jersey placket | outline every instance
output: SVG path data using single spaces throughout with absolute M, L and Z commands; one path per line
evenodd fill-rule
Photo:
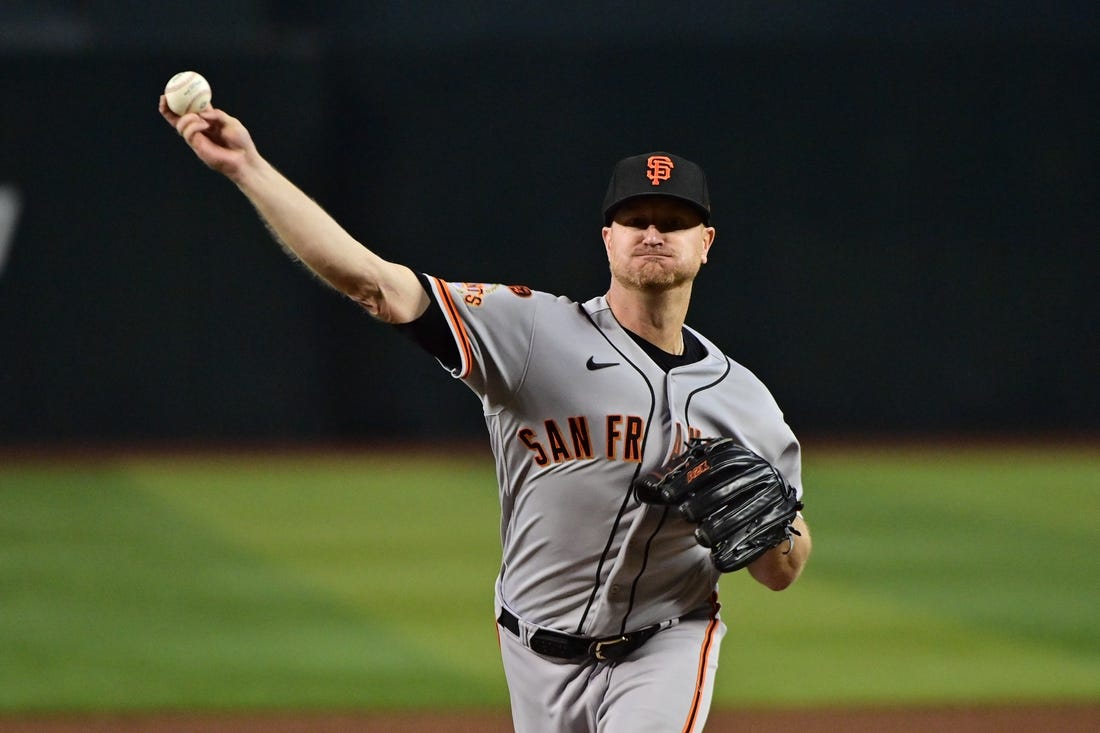
M 624 633 L 634 629 L 629 618 L 634 605 L 645 600 L 639 598 L 646 570 L 648 545 L 667 519 L 665 510 L 657 507 L 641 506 L 636 509 L 615 563 L 607 578 L 603 592 L 602 612 L 597 612 L 593 622 L 604 621 L 598 628 L 612 628 L 614 633 Z M 646 441 L 643 470 L 664 463 L 676 448 L 672 446 L 679 425 L 683 425 L 683 400 L 675 401 L 674 377 L 671 373 L 649 373 L 645 376 L 655 388 L 654 393 L 657 401 Z M 643 354 L 640 360 L 649 360 Z

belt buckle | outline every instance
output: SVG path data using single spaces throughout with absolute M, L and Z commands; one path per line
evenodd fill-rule
M 599 661 L 608 661 L 608 657 L 604 655 L 604 647 L 611 647 L 628 641 L 628 636 L 620 636 L 616 638 L 601 640 L 593 643 L 591 652 L 595 659 Z

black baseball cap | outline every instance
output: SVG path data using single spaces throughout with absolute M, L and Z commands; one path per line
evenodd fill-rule
M 605 225 L 610 226 L 615 209 L 627 201 L 644 196 L 660 195 L 679 199 L 694 205 L 702 215 L 703 223 L 709 225 L 710 213 L 710 199 L 705 174 L 700 166 L 675 154 L 664 152 L 653 152 L 625 158 L 615 165 L 603 205 Z

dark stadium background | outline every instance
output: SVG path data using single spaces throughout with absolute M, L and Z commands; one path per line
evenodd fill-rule
M 244 119 L 264 154 L 378 253 L 448 279 L 518 283 L 584 300 L 607 286 L 598 209 L 613 161 L 636 152 L 666 148 L 698 161 L 709 171 L 719 239 L 699 284 L 688 320 L 765 380 L 800 434 L 893 436 L 936 433 L 1089 434 L 1100 428 L 1098 145 L 1098 14 L 1094 3 L 801 2 L 787 3 L 316 3 L 268 2 L 160 4 L 14 1 L 0 7 L 0 99 L 4 99 L 0 175 L 6 236 L 0 259 L 0 441 L 8 445 L 167 441 L 482 439 L 478 402 L 417 349 L 311 279 L 286 259 L 232 185 L 201 166 L 156 113 L 157 95 L 173 72 L 194 68 L 211 79 L 215 104 Z

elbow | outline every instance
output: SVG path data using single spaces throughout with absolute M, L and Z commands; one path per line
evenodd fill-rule
M 413 273 L 405 267 L 394 271 L 390 278 L 374 277 L 362 277 L 348 283 L 347 288 L 341 288 L 349 298 L 360 305 L 375 319 L 388 324 L 404 324 L 417 319 L 426 311 L 430 303 L 429 296 Z
M 789 546 L 784 545 L 774 548 L 751 563 L 748 567 L 751 576 L 760 584 L 773 591 L 781 591 L 787 589 L 798 579 L 808 559 L 809 551 L 808 536 L 806 541 L 800 545 L 796 543 Z
M 793 584 L 800 574 L 800 569 L 796 569 L 792 567 L 786 567 L 782 568 L 769 568 L 768 570 L 760 572 L 754 572 L 750 569 L 755 579 L 762 585 L 772 591 L 778 592 L 787 589 Z
M 787 573 L 772 578 L 770 582 L 765 584 L 768 589 L 776 592 L 785 590 L 795 583 L 800 574 L 798 571 Z
M 353 289 L 344 291 L 347 296 L 353 301 L 358 304 L 370 315 L 377 320 L 386 321 L 384 302 L 378 293 L 368 293 L 357 291 Z
M 362 281 L 348 282 L 344 287 L 339 288 L 353 301 L 358 304 L 371 316 L 377 320 L 387 323 L 400 323 L 399 317 L 392 305 L 392 298 L 388 298 L 385 288 L 372 283 Z

